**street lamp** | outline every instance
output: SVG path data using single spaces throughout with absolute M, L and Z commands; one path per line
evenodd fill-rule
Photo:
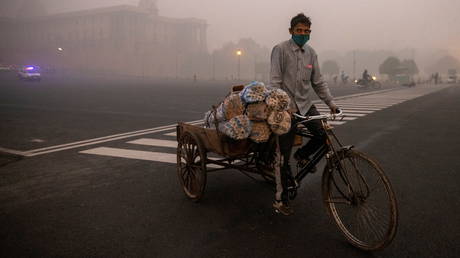
M 243 54 L 242 51 L 243 50 L 238 50 L 237 49 L 236 54 L 238 58 L 238 67 L 237 65 L 238 72 L 237 77 L 239 81 L 240 79 L 240 63 L 241 55 Z

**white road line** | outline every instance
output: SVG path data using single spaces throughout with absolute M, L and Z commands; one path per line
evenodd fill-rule
M 348 121 L 328 121 L 329 124 L 334 125 L 341 125 L 346 123 Z
M 341 102 L 344 105 L 355 105 L 349 107 L 343 108 L 346 116 L 347 110 L 354 114 L 359 113 L 365 114 L 386 108 L 385 105 L 393 105 L 438 91 L 451 86 L 449 85 L 446 86 L 430 87 L 422 85 L 422 87 L 402 89 L 389 89 L 343 96 L 335 98 L 337 102 Z M 3 151 L 6 152 L 23 156 L 34 156 L 70 149 L 106 142 L 142 135 L 166 131 L 174 129 L 176 125 L 170 125 L 118 134 L 91 139 L 53 146 L 25 151 L 12 150 L 3 148 Z M 198 120 L 187 123 L 197 124 L 201 124 L 204 120 Z M 329 108 L 318 108 L 323 112 L 328 112 Z M 315 100 L 314 103 L 320 105 L 323 103 L 319 100 Z M 171 132 L 164 135 L 174 136 L 176 132 Z M 363 107 L 367 105 L 374 105 L 375 107 Z M 382 108 L 378 108 L 380 105 Z
M 344 108 L 343 110 L 342 108 L 342 110 L 346 116 L 349 112 L 347 111 L 350 111 L 350 113 L 357 113 L 368 114 L 373 113 L 376 111 L 368 110 L 352 110 Z M 319 112 L 328 113 L 330 112 L 330 109 L 328 108 L 319 108 L 317 109 Z
M 177 148 L 178 143 L 176 142 L 178 141 L 163 140 L 151 138 L 142 138 L 135 140 L 127 142 L 127 143 L 151 146 L 166 147 Z
M 90 150 L 81 151 L 78 153 L 89 154 L 100 155 L 105 156 L 118 157 L 134 159 L 163 162 L 165 163 L 176 164 L 177 162 L 177 155 L 173 154 L 157 152 L 145 151 L 133 150 L 117 148 L 103 147 L 97 147 L 99 148 L 88 149 Z
M 362 117 L 367 115 L 368 114 L 358 113 L 350 113 L 347 112 L 343 114 L 347 117 L 349 116 L 352 117 Z
M 4 152 L 7 153 L 21 156 L 25 156 L 26 154 L 25 152 L 11 149 L 5 148 L 1 148 L 0 146 L 0 152 Z
M 338 105 L 354 106 L 361 107 L 363 106 L 368 107 L 383 107 L 390 106 L 396 104 L 397 104 L 397 102 L 377 103 L 370 103 L 352 102 L 334 102 Z M 322 103 L 318 104 L 314 104 L 317 105 L 326 106 L 326 104 Z
M 166 136 L 177 136 L 176 131 L 174 131 L 169 133 L 163 134 Z
M 59 145 L 38 149 L 23 152 L 24 156 L 30 157 L 50 153 L 65 150 L 86 146 L 117 140 L 137 136 L 154 133 L 165 131 L 168 131 L 174 128 L 177 125 L 172 125 L 168 126 L 163 126 L 156 129 L 149 129 L 132 132 L 131 133 L 117 134 L 122 136 L 114 137 L 115 135 L 97 138 L 89 140 L 81 141 L 67 144 Z M 198 120 L 196 121 L 188 122 L 191 124 L 201 124 L 203 120 Z M 101 139 L 103 140 L 96 140 Z
M 120 148 L 102 147 L 101 147 L 91 149 L 87 150 L 78 152 L 84 154 L 98 155 L 112 157 L 126 158 L 131 159 L 153 161 L 166 163 L 173 164 L 177 164 L 177 154 L 164 153 L 158 152 L 145 151 L 125 149 Z M 223 167 L 215 164 L 207 164 L 207 167 L 212 168 L 221 168 Z

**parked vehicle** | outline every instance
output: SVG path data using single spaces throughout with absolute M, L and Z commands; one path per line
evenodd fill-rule
M 457 77 L 457 73 L 456 69 L 450 69 L 449 68 L 448 73 L 447 83 L 457 83 L 458 78 Z

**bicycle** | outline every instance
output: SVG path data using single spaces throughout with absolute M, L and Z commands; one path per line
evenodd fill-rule
M 320 120 L 327 136 L 326 144 L 321 147 L 313 156 L 310 162 L 293 177 L 294 185 L 288 188 L 288 192 L 291 199 L 295 198 L 297 190 L 303 178 L 325 157 L 326 163 L 322 177 L 322 188 L 323 200 L 329 214 L 333 217 L 336 224 L 348 241 L 353 245 L 364 250 L 377 250 L 386 247 L 395 237 L 398 225 L 398 211 L 396 198 L 389 180 L 378 163 L 367 155 L 354 149 L 353 145 L 345 146 L 339 141 L 332 128 L 326 121 L 344 116 L 341 111 L 337 114 L 329 114 L 306 117 L 294 113 L 294 119 L 301 119 L 295 123 L 297 135 L 308 138 L 313 137 L 302 124 L 315 120 Z M 379 196 L 382 200 L 376 200 Z

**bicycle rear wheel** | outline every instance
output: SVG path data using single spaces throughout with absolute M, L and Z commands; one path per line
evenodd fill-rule
M 326 168 L 323 175 L 322 182 L 323 200 L 330 214 L 339 228 L 350 243 L 359 248 L 365 250 L 374 250 L 381 249 L 388 245 L 394 238 L 396 234 L 398 222 L 398 212 L 396 199 L 390 183 L 384 172 L 377 163 L 362 153 L 354 150 L 347 150 L 339 154 L 340 157 L 333 160 Z

